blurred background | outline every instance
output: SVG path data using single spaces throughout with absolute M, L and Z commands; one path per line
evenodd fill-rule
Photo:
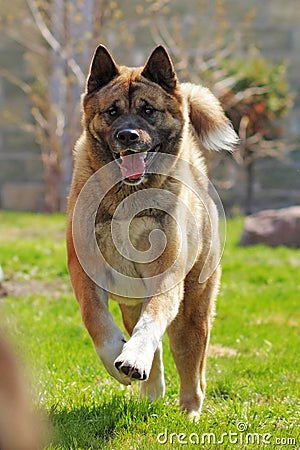
M 64 211 L 72 170 L 72 148 L 80 133 L 80 100 L 93 51 L 98 43 L 107 45 L 119 64 L 142 65 L 155 45 L 163 43 L 170 51 L 180 80 L 203 84 L 211 88 L 223 105 L 241 139 L 241 145 L 233 156 L 208 154 L 210 176 L 220 194 L 228 214 L 250 213 L 264 208 L 289 206 L 300 202 L 300 103 L 299 99 L 300 77 L 300 12 L 298 0 L 247 1 L 233 0 L 148 1 L 66 0 L 1 0 L 0 87 L 0 208 L 5 209 L 49 212 Z
M 142 66 L 155 45 L 164 44 L 172 56 L 180 80 L 203 84 L 209 87 L 220 100 L 241 139 L 239 148 L 232 154 L 209 152 L 207 156 L 210 176 L 224 204 L 227 216 L 247 215 L 263 209 L 300 205 L 300 15 L 299 0 L 46 0 L 0 0 L 0 247 L 0 306 L 0 418 L 0 447 L 4 449 L 33 450 L 40 438 L 35 432 L 42 429 L 39 419 L 31 415 L 31 406 L 23 385 L 23 360 L 29 358 L 32 375 L 35 404 L 46 410 L 59 437 L 58 448 L 102 448 L 132 448 L 133 442 L 141 448 L 151 448 L 155 434 L 172 425 L 172 430 L 181 429 L 182 420 L 166 410 L 152 415 L 146 404 L 140 408 L 133 399 L 127 408 L 121 388 L 112 400 L 111 390 L 116 388 L 95 360 L 92 346 L 80 323 L 79 311 L 73 299 L 65 262 L 65 215 L 28 214 L 3 211 L 64 212 L 72 173 L 72 149 L 81 132 L 80 119 L 80 101 L 94 48 L 101 42 L 108 47 L 119 64 Z M 236 418 L 242 418 L 255 431 L 283 437 L 285 445 L 299 426 L 299 366 L 299 251 L 294 249 L 239 248 L 237 244 L 244 218 L 236 217 L 231 221 L 224 257 L 223 281 L 212 343 L 220 351 L 211 356 L 207 409 L 202 422 L 202 430 L 228 431 Z M 259 224 L 257 230 L 276 231 L 280 239 L 285 234 L 294 239 L 293 246 L 299 247 L 300 207 L 290 215 L 290 226 L 281 221 L 278 228 Z M 169 387 L 168 395 L 173 401 L 178 389 L 175 369 L 166 350 Z M 13 354 L 2 336 L 11 333 L 17 337 L 12 341 Z

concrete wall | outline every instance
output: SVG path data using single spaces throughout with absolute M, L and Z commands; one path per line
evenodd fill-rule
M 255 209 L 260 209 L 268 207 L 280 207 L 293 204 L 300 204 L 300 75 L 300 10 L 298 0 L 268 0 L 264 1 L 256 0 L 241 1 L 227 0 L 225 2 L 232 26 L 246 16 L 252 8 L 255 13 L 251 27 L 241 35 L 241 47 L 252 41 L 261 51 L 264 56 L 275 63 L 286 61 L 288 65 L 287 77 L 295 96 L 295 101 L 293 109 L 283 122 L 284 130 L 284 138 L 293 140 L 298 150 L 294 152 L 289 159 L 283 162 L 277 162 L 273 160 L 264 160 L 259 163 L 255 171 L 256 180 L 255 187 Z M 240 193 L 235 189 L 236 198 Z M 232 204 L 235 200 L 230 198 Z
M 300 15 L 299 0 L 224 0 L 225 10 L 225 18 L 233 32 L 237 29 L 241 30 L 238 40 L 241 52 L 247 43 L 252 42 L 260 48 L 265 56 L 275 62 L 285 60 L 289 62 L 288 78 L 296 95 L 294 110 L 285 121 L 286 135 L 294 138 L 299 144 L 299 150 L 290 161 L 279 164 L 268 160 L 257 168 L 256 196 L 257 200 L 256 207 L 280 206 L 300 202 L 300 71 Z M 0 208 L 41 211 L 44 209 L 43 192 L 44 194 L 42 165 L 39 149 L 32 136 L 16 125 L 10 125 L 7 120 L 0 124 Z M 170 3 L 171 7 L 176 9 L 184 22 L 198 26 L 201 46 L 209 45 L 213 37 L 218 31 L 215 3 L 209 0 L 191 1 L 183 4 L 181 0 Z M 0 100 L 3 108 L 14 106 L 21 114 L 24 120 L 30 120 L 30 107 L 24 95 L 20 90 L 3 79 L 0 82 Z M 25 78 L 31 76 L 22 58 L 21 47 L 4 40 L 0 44 L 0 58 L 1 66 L 7 69 L 19 70 Z M 135 43 L 148 48 L 153 46 L 150 35 L 145 32 L 141 36 L 135 35 Z M 234 205 L 242 195 L 238 188 L 233 192 L 224 193 L 227 204 Z M 120 3 L 124 10 L 124 17 L 132 21 L 131 9 L 125 8 L 126 1 Z M 245 22 L 245 16 L 253 15 L 250 27 L 240 27 L 241 23 Z M 125 62 L 123 53 L 119 51 L 122 63 L 134 64 L 129 55 Z M 138 52 L 140 59 L 144 60 L 146 52 L 141 47 Z M 187 26 L 187 41 L 189 38 L 189 31 Z M 234 198 L 227 197 L 234 194 Z
M 39 148 L 32 135 L 23 129 L 23 125 L 30 122 L 30 106 L 26 96 L 19 88 L 8 82 L 5 78 L 0 78 L 0 85 L 1 121 L 0 124 L 0 208 L 8 209 L 40 211 L 44 210 L 43 189 L 43 171 Z M 21 47 L 11 42 L 7 39 L 2 39 L 0 45 L 0 56 L 1 68 L 21 76 L 24 80 L 28 79 L 30 75 L 24 62 Z

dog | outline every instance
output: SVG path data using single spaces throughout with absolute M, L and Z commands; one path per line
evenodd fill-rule
M 237 137 L 219 102 L 207 88 L 187 83 L 179 83 L 171 58 L 163 45 L 155 48 L 143 67 L 133 68 L 118 65 L 105 47 L 100 45 L 94 53 L 82 102 L 82 134 L 76 144 L 74 154 L 75 161 L 67 212 L 67 238 L 68 268 L 74 292 L 80 307 L 83 320 L 98 354 L 109 374 L 125 386 L 138 379 L 141 383 L 140 394 L 151 399 L 162 397 L 165 392 L 164 371 L 162 357 L 162 336 L 168 331 L 171 351 L 180 377 L 180 407 L 193 419 L 199 418 L 206 388 L 205 365 L 211 327 L 220 278 L 220 252 L 217 233 L 212 231 L 211 217 L 216 218 L 216 209 L 209 195 L 204 154 L 206 150 L 232 150 L 237 142 Z M 117 301 L 121 310 L 124 326 L 129 336 L 127 342 L 122 331 L 116 326 L 108 308 L 108 299 Z M 96 175 L 96 182 L 91 190 L 86 191 L 85 187 Z M 204 266 L 208 276 L 198 281 Z M 136 209 L 135 217 L 130 217 L 132 204 Z M 132 247 L 139 257 L 130 258 Z M 164 247 L 161 243 L 162 233 L 168 244 Z M 94 229 L 85 235 L 85 230 L 92 225 Z M 152 257 L 156 250 L 160 252 L 157 258 Z M 88 270 L 81 260 L 87 260 Z

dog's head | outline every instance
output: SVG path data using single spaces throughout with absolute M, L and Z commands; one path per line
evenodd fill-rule
M 162 46 L 156 47 L 143 68 L 130 68 L 123 66 L 118 66 L 106 48 L 101 45 L 96 50 L 92 62 L 85 95 L 83 101 L 85 126 L 94 144 L 93 148 L 102 154 L 95 155 L 102 161 L 106 162 L 114 158 L 118 163 L 126 184 L 139 184 L 143 179 L 147 167 L 156 152 L 173 153 L 177 151 L 184 122 L 183 118 L 184 110 L 183 100 L 178 87 L 177 79 L 172 63 L 166 50 Z
M 227 120 L 217 102 L 211 106 L 211 111 L 204 97 L 205 110 L 201 113 L 201 98 L 196 99 L 181 89 L 171 60 L 165 48 L 159 45 L 149 57 L 144 67 L 140 68 L 129 68 L 125 66 L 118 66 L 106 48 L 101 45 L 96 49 L 92 62 L 87 82 L 86 92 L 83 98 L 84 118 L 84 124 L 88 137 L 92 141 L 93 157 L 100 165 L 105 164 L 115 159 L 119 166 L 125 183 L 131 185 L 137 185 L 143 180 L 147 167 L 157 152 L 179 155 L 184 128 L 189 121 L 189 116 L 196 132 L 203 142 L 209 143 L 209 133 L 213 134 L 219 129 L 229 127 Z M 193 124 L 194 119 L 198 124 Z

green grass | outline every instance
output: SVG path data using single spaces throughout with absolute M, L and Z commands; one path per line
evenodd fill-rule
M 178 377 L 169 351 L 167 337 L 164 341 L 164 357 L 167 387 L 165 400 L 153 403 L 138 400 L 138 383 L 127 389 L 109 377 L 99 361 L 82 323 L 78 307 L 72 293 L 66 268 L 64 236 L 65 218 L 61 215 L 49 216 L 0 212 L 0 263 L 4 270 L 10 294 L 3 303 L 1 310 L 4 325 L 10 329 L 17 352 L 30 370 L 36 406 L 46 412 L 52 422 L 53 438 L 47 449 L 165 449 L 191 448 L 203 449 L 288 448 L 300 448 L 299 363 L 299 343 L 300 250 L 259 246 L 240 249 L 238 242 L 242 227 L 242 219 L 230 220 L 227 225 L 227 241 L 223 259 L 223 280 L 217 306 L 217 314 L 211 338 L 212 349 L 207 368 L 207 395 L 200 423 L 190 423 L 178 409 Z M 114 303 L 111 308 L 119 323 L 121 318 Z

